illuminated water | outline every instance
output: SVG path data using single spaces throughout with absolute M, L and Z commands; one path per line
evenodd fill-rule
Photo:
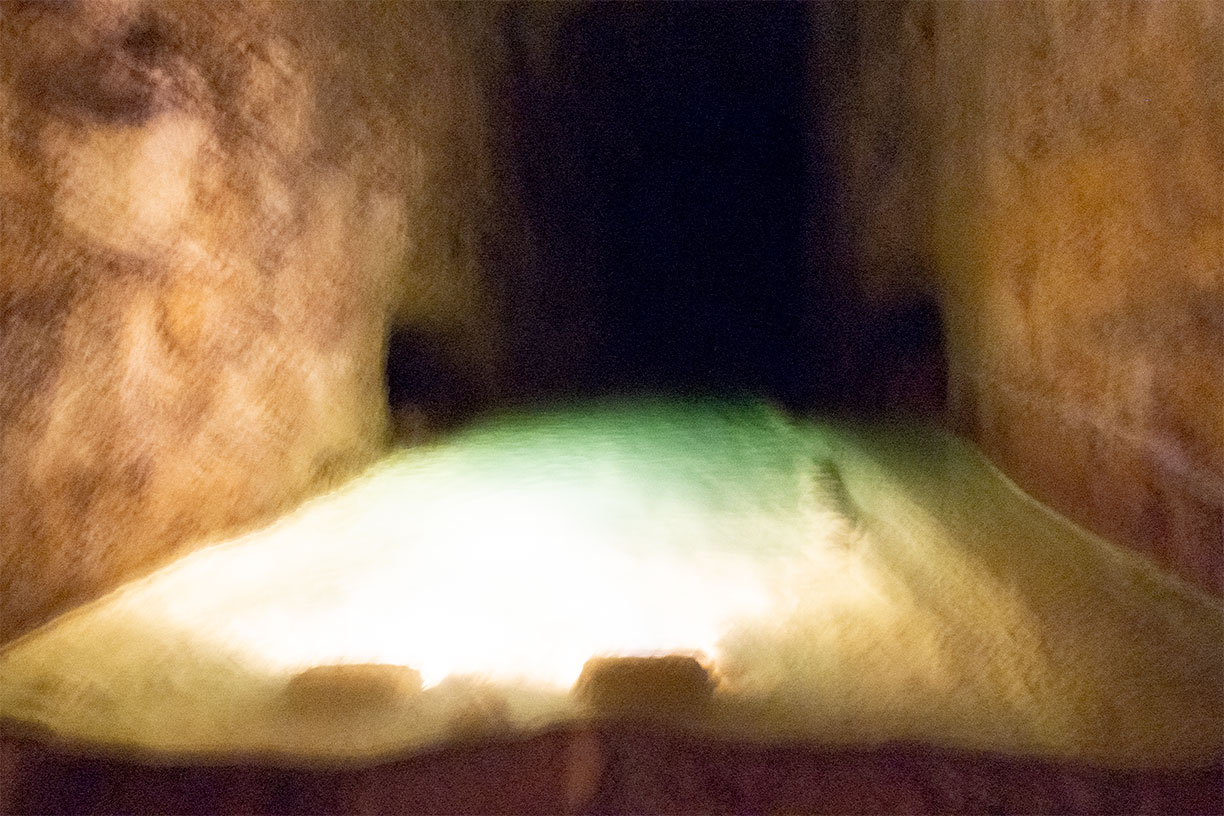
M 0 714 L 77 739 L 169 751 L 258 750 L 298 755 L 359 756 L 444 741 L 460 733 L 532 728 L 591 714 L 569 691 L 587 659 L 595 655 L 696 654 L 719 676 L 714 700 L 682 725 L 715 733 L 860 742 L 899 738 L 1144 765 L 1189 763 L 1221 749 L 1224 623 L 1220 605 L 1044 510 L 995 472 L 970 447 L 935 431 L 897 426 L 868 428 L 790 421 L 769 407 L 752 403 L 651 402 L 502 417 L 433 447 L 396 452 L 353 483 L 262 530 L 202 550 L 12 645 L 0 657 Z M 298 671 L 336 664 L 391 664 L 419 671 L 422 690 L 392 684 L 378 693 L 343 678 L 305 708 L 285 688 Z

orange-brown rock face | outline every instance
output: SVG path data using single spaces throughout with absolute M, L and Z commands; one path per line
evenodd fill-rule
M 495 344 L 477 271 L 478 224 L 489 201 L 482 107 L 475 73 L 466 58 L 478 34 L 471 14 L 419 4 L 317 4 L 100 0 L 58 3 L 5 3 L 0 10 L 0 468 L 0 642 L 156 562 L 187 542 L 267 516 L 364 465 L 384 444 L 388 412 L 381 374 L 389 323 L 398 322 L 448 334 L 482 377 L 492 370 Z
M 1224 86 L 1224 7 L 1209 1 L 1171 3 L 869 3 L 840 18 L 825 11 L 820 43 L 850 70 L 844 80 L 821 79 L 832 90 L 835 151 L 842 175 L 846 229 L 852 233 L 854 266 L 868 293 L 886 300 L 929 285 L 938 289 L 945 310 L 952 408 L 958 421 L 1030 492 L 1108 537 L 1138 547 L 1197 583 L 1221 592 L 1224 573 Z

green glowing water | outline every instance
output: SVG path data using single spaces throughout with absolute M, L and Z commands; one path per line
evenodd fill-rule
M 970 446 L 931 428 L 795 421 L 757 402 L 649 401 L 496 417 L 433 446 L 396 452 L 350 484 L 259 531 L 208 547 L 46 626 L 0 653 L 0 714 L 12 721 L 48 728 L 65 738 L 166 752 L 265 751 L 293 756 L 355 757 L 438 744 L 454 737 L 456 721 L 471 735 L 473 708 L 500 712 L 489 728 L 531 729 L 590 715 L 569 690 L 592 655 L 699 654 L 719 677 L 712 698 L 674 725 L 728 736 L 865 743 L 903 739 L 1130 765 L 1187 765 L 1219 753 L 1224 717 L 1224 616 L 1220 604 L 1044 509 L 1000 475 Z M 409 667 L 413 670 L 310 673 L 310 707 L 295 704 L 293 676 L 312 667 L 355 664 Z

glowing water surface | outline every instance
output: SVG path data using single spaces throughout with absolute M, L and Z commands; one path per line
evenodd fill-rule
M 714 700 L 689 725 L 719 734 L 857 741 L 903 738 L 1024 752 L 1081 756 L 1123 765 L 1190 762 L 1219 750 L 1223 629 L 1220 605 L 1039 507 L 957 440 L 927 429 L 794 423 L 765 405 L 746 403 L 648 402 L 501 417 L 432 447 L 396 452 L 358 479 L 261 530 L 203 549 L 11 645 L 0 657 L 0 714 L 74 739 L 168 751 L 267 751 L 298 756 L 350 757 L 436 743 L 470 731 L 534 728 L 588 714 L 568 690 L 593 655 L 698 654 L 719 676 Z M 423 691 L 397 689 L 372 704 L 343 686 L 306 711 L 285 701 L 292 676 L 311 667 L 370 663 L 408 666 L 420 673 Z
M 324 663 L 396 663 L 420 670 L 427 688 L 455 674 L 570 688 L 588 657 L 603 653 L 717 652 L 717 644 L 733 621 L 778 615 L 788 598 L 770 589 L 812 570 L 838 572 L 837 594 L 856 591 L 840 539 L 847 530 L 820 493 L 798 478 L 814 454 L 811 443 L 775 416 L 708 410 L 699 426 L 675 406 L 654 406 L 628 416 L 615 411 L 516 418 L 455 438 L 442 447 L 396 453 L 355 483 L 273 527 L 188 559 L 158 578 L 163 623 L 179 625 L 250 664 L 282 673 Z M 221 585 L 234 612 L 199 630 L 198 613 Z M 775 433 L 762 435 L 761 418 L 775 422 Z

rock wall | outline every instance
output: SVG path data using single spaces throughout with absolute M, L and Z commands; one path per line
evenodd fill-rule
M 557 155 L 534 172 L 564 176 L 576 163 L 569 137 L 521 79 L 572 57 L 571 8 L 409 3 L 298 4 L 122 0 L 0 3 L 0 569 L 0 641 L 158 562 L 189 542 L 265 518 L 358 468 L 380 451 L 388 430 L 382 371 L 391 326 L 412 342 L 429 337 L 490 390 L 503 378 L 522 391 L 569 382 L 600 357 L 600 281 L 572 270 L 590 259 L 561 254 L 555 276 L 522 275 L 518 257 L 556 237 L 525 239 L 493 172 L 502 155 L 537 139 Z M 1221 195 L 1224 172 L 1224 8 L 1214 2 L 993 3 L 897 1 L 813 4 L 811 140 L 836 206 L 821 202 L 822 260 L 857 281 L 851 292 L 827 269 L 812 288 L 816 308 L 838 298 L 836 325 L 814 333 L 855 369 L 861 322 L 942 304 L 953 416 L 1026 489 L 1097 531 L 1146 552 L 1217 592 L 1224 574 L 1224 297 Z M 925 332 L 898 332 L 879 354 L 904 357 Z M 536 183 L 520 169 L 511 198 Z M 562 82 L 558 95 L 591 91 Z
M 1188 579 L 1217 592 L 1224 590 L 1224 53 L 1224 6 L 1211 0 L 1168 2 L 896 2 L 816 5 L 813 94 L 830 112 L 817 142 L 837 166 L 839 227 L 847 236 L 841 262 L 871 302 L 886 304 L 935 292 L 944 310 L 951 415 L 1023 488 L 1099 533 L 1143 551 Z
M 414 3 L 145 2 L 141 0 L 96 0 L 76 3 L 0 3 L 0 552 L 0 641 L 161 561 L 189 541 L 263 519 L 361 467 L 381 450 L 387 434 L 387 397 L 382 378 L 389 326 L 394 323 L 441 335 L 479 380 L 495 379 L 499 339 L 482 270 L 500 229 L 483 73 L 497 58 L 485 9 Z

